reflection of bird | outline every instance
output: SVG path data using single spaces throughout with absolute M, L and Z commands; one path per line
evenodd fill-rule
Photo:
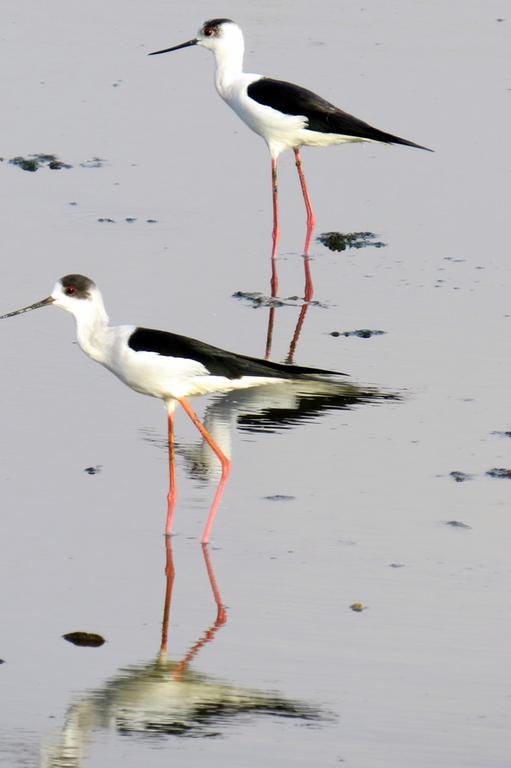
M 216 73 L 215 82 L 218 93 L 246 124 L 266 141 L 271 155 L 273 200 L 273 248 L 272 261 L 275 261 L 279 231 L 279 222 L 277 192 L 277 158 L 280 153 L 289 148 L 293 149 L 307 214 L 307 237 L 305 251 L 307 255 L 315 219 L 302 168 L 300 150 L 302 146 L 328 146 L 341 143 L 366 141 L 405 145 L 421 149 L 427 148 L 380 130 L 339 109 L 314 93 L 295 84 L 243 72 L 244 39 L 241 29 L 230 19 L 214 19 L 204 23 L 195 38 L 179 45 L 155 52 L 151 55 L 163 53 L 194 45 L 206 47 L 214 53 L 216 62 Z M 276 273 L 274 272 L 273 289 L 276 294 Z M 306 285 L 306 298 L 313 290 L 308 291 Z
M 75 316 L 78 342 L 85 354 L 103 365 L 135 391 L 162 399 L 168 412 L 170 481 L 166 530 L 167 535 L 171 532 L 176 498 L 174 460 L 173 412 L 179 402 L 221 462 L 222 476 L 209 513 L 202 541 L 207 542 L 221 496 L 230 471 L 230 462 L 191 408 L 185 397 L 247 388 L 265 384 L 333 375 L 333 372 L 271 362 L 232 353 L 193 339 L 166 332 L 130 326 L 110 326 L 101 295 L 93 280 L 77 274 L 66 276 L 59 280 L 50 296 L 34 304 L 4 315 L 0 319 L 12 316 L 50 304 L 63 308 Z
M 203 549 L 208 577 L 217 608 L 216 620 L 179 662 L 166 658 L 170 611 L 175 574 L 172 556 L 171 541 L 166 538 L 166 585 L 162 627 L 161 651 L 156 660 L 123 668 L 102 686 L 79 699 L 69 707 L 64 725 L 60 734 L 43 748 L 41 768 L 79 768 L 87 762 L 87 746 L 98 731 L 115 728 L 119 734 L 126 736 L 152 738 L 161 743 L 162 737 L 199 736 L 214 736 L 222 734 L 237 718 L 261 715 L 316 722 L 330 717 L 309 703 L 288 699 L 278 693 L 241 687 L 192 670 L 190 665 L 204 645 L 213 641 L 217 632 L 226 622 L 226 615 L 207 548 Z
M 348 410 L 364 403 L 398 399 L 397 394 L 370 387 L 345 382 L 303 380 L 290 382 L 285 387 L 269 384 L 267 386 L 218 394 L 207 404 L 202 422 L 225 455 L 231 458 L 232 436 L 236 428 L 243 432 L 254 432 L 273 433 L 294 428 L 303 422 L 308 423 L 316 420 L 324 414 L 333 410 Z M 187 473 L 196 479 L 219 479 L 219 463 L 207 443 L 201 441 L 196 444 L 180 444 L 175 450 L 184 460 Z M 166 448 L 166 441 L 145 429 L 142 438 L 162 449 Z

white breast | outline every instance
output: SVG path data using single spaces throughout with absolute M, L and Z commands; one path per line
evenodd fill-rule
M 246 124 L 251 129 L 265 139 L 271 154 L 275 159 L 283 150 L 300 145 L 298 137 L 305 127 L 307 122 L 305 117 L 285 115 L 279 111 L 250 99 L 247 93 L 247 88 L 251 83 L 260 79 L 260 75 L 242 73 L 240 77 L 226 85 L 217 82 L 217 92 Z

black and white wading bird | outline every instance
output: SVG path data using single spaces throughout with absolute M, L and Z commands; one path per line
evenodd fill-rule
M 342 374 L 321 369 L 276 363 L 229 352 L 194 339 L 164 331 L 147 329 L 131 325 L 111 326 L 104 305 L 101 293 L 92 280 L 80 274 L 71 274 L 59 279 L 50 296 L 31 305 L 1 316 L 1 320 L 51 304 L 71 313 L 75 318 L 78 344 L 85 354 L 108 369 L 133 390 L 163 400 L 168 416 L 169 468 L 170 472 L 166 528 L 166 535 L 171 534 L 176 498 L 173 415 L 177 404 L 181 405 L 218 458 L 222 468 L 221 478 L 212 503 L 202 538 L 202 543 L 207 543 L 221 497 L 230 472 L 231 463 L 189 405 L 186 397 L 229 391 L 263 385 L 303 380 L 311 381 Z
M 426 147 L 380 130 L 345 112 L 314 93 L 300 86 L 260 75 L 243 72 L 244 39 L 240 27 L 230 19 L 221 18 L 207 21 L 201 26 L 196 37 L 186 42 L 148 54 L 155 55 L 169 52 L 192 46 L 199 45 L 211 50 L 215 57 L 216 66 L 215 83 L 217 91 L 222 98 L 250 128 L 266 141 L 271 157 L 273 201 L 273 240 L 272 263 L 274 267 L 279 236 L 279 218 L 277 188 L 277 159 L 280 153 L 287 149 L 293 149 L 307 215 L 307 234 L 305 252 L 307 256 L 315 222 L 315 218 L 302 167 L 300 152 L 301 146 L 316 146 L 321 147 L 350 142 L 371 142 L 402 145 L 432 151 Z M 312 286 L 309 275 L 306 270 L 306 298 L 312 297 Z M 272 295 L 276 295 L 277 286 L 276 270 L 273 268 Z

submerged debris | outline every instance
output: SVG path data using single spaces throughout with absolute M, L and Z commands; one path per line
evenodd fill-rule
M 67 641 L 75 645 L 85 647 L 100 647 L 105 643 L 105 639 L 99 634 L 80 631 L 70 632 L 61 636 Z
M 348 337 L 353 336 L 366 339 L 375 336 L 380 335 L 384 335 L 386 332 L 382 330 L 360 329 L 348 331 L 334 331 L 330 332 L 330 336 L 337 337 L 341 336 Z
M 503 468 L 492 468 L 486 472 L 486 475 L 497 478 L 502 478 L 511 479 L 511 469 Z
M 339 252 L 349 249 L 359 249 L 372 246 L 372 247 L 381 248 L 387 246 L 383 242 L 375 240 L 376 236 L 373 232 L 355 232 L 351 233 L 331 232 L 321 233 L 317 238 L 318 241 L 332 251 Z
M 318 301 L 313 301 L 305 302 L 305 300 L 297 296 L 293 296 L 285 298 L 270 297 L 259 292 L 253 292 L 237 291 L 232 294 L 233 298 L 248 300 L 254 308 L 265 307 L 274 307 L 276 308 L 284 306 L 300 306 L 306 303 L 316 306 L 326 306 Z
M 90 159 L 80 163 L 80 166 L 84 168 L 99 168 L 103 166 L 106 160 L 98 157 L 94 157 Z
M 449 476 L 457 482 L 460 483 L 472 479 L 472 475 L 465 473 L 461 471 L 450 471 Z
M 32 154 L 26 157 L 18 156 L 11 158 L 8 162 L 19 167 L 23 170 L 31 172 L 35 172 L 41 167 L 46 166 L 53 170 L 66 169 L 72 168 L 71 165 L 59 160 L 56 155 L 50 154 L 38 153 L 36 154 Z

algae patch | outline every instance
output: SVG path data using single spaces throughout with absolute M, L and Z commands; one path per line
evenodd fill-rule
M 359 249 L 369 247 L 381 248 L 387 246 L 384 242 L 376 240 L 376 235 L 371 232 L 361 232 L 343 233 L 335 232 L 328 232 L 318 235 L 317 240 L 331 251 L 339 252 L 351 249 Z

